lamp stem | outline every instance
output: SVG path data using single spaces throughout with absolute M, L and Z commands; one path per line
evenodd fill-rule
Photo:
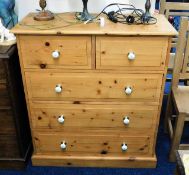
M 146 13 L 150 15 L 151 1 L 152 0 L 146 0 L 145 7 Z
M 151 15 L 150 11 L 151 7 L 151 0 L 146 0 L 145 7 L 145 12 L 143 16 L 142 15 L 142 20 L 144 23 L 148 23 L 150 21 Z
M 82 0 L 83 4 L 83 12 L 81 14 L 80 20 L 84 21 L 91 20 L 94 18 L 89 14 L 87 4 L 88 4 L 88 0 Z
M 82 0 L 83 2 L 83 11 L 88 11 L 87 8 L 87 6 L 88 0 Z

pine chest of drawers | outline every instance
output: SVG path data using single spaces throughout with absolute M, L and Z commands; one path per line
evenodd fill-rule
M 158 22 L 154 25 L 142 26 L 131 26 L 112 23 L 106 20 L 106 25 L 102 28 L 96 23 L 86 25 L 80 24 L 69 26 L 61 18 L 73 19 L 73 14 L 61 14 L 62 18 L 56 17 L 55 21 L 45 22 L 39 22 L 33 21 L 33 14 L 30 14 L 18 25 L 12 31 L 17 35 L 20 61 L 28 108 L 34 148 L 34 152 L 32 158 L 33 165 L 68 166 L 124 167 L 156 167 L 156 158 L 155 151 L 157 130 L 158 128 L 167 66 L 170 48 L 170 43 L 171 37 L 177 34 L 173 28 L 162 15 L 157 15 Z

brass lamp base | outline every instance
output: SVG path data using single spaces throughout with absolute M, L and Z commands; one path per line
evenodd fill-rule
M 47 21 L 55 19 L 54 18 L 54 16 L 52 12 L 48 11 L 44 10 L 46 11 L 41 11 L 37 14 L 34 16 L 34 20 L 41 21 Z

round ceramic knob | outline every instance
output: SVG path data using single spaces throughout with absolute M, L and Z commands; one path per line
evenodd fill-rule
M 56 59 L 60 57 L 60 52 L 56 50 L 52 52 L 52 56 L 55 60 Z
M 126 95 L 131 95 L 133 91 L 131 87 L 126 87 L 125 90 Z
M 64 117 L 64 115 L 62 115 L 58 117 L 58 122 L 61 124 L 63 124 L 65 120 Z
M 129 52 L 128 54 L 128 58 L 130 61 L 135 60 L 136 56 L 134 52 Z
M 130 121 L 129 117 L 127 115 L 125 118 L 124 116 L 123 122 L 125 125 L 129 125 Z
M 55 90 L 56 93 L 61 93 L 62 91 L 62 86 L 60 85 L 56 85 Z
M 65 150 L 67 146 L 67 144 L 64 140 L 62 143 L 61 141 L 60 148 L 63 150 Z
M 127 144 L 123 143 L 121 147 L 122 151 L 127 151 L 128 149 L 128 148 Z

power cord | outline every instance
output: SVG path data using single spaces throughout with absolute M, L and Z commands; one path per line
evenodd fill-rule
M 145 14 L 145 13 L 142 9 L 138 9 L 134 7 L 136 6 L 130 4 L 114 3 L 110 3 L 112 4 L 107 5 L 103 10 L 90 21 L 88 22 L 92 22 L 94 20 L 98 19 L 98 18 L 101 14 L 105 14 L 109 20 L 115 23 L 130 24 L 145 24 L 143 25 L 155 24 L 157 23 L 157 19 L 154 17 L 150 16 L 146 17 Z M 106 10 L 110 7 L 114 7 L 115 6 L 119 9 L 115 11 L 106 12 Z M 76 12 L 75 15 L 77 20 L 81 19 L 78 17 L 82 14 L 80 12 Z M 125 12 L 130 12 L 129 16 L 128 14 L 127 16 Z

